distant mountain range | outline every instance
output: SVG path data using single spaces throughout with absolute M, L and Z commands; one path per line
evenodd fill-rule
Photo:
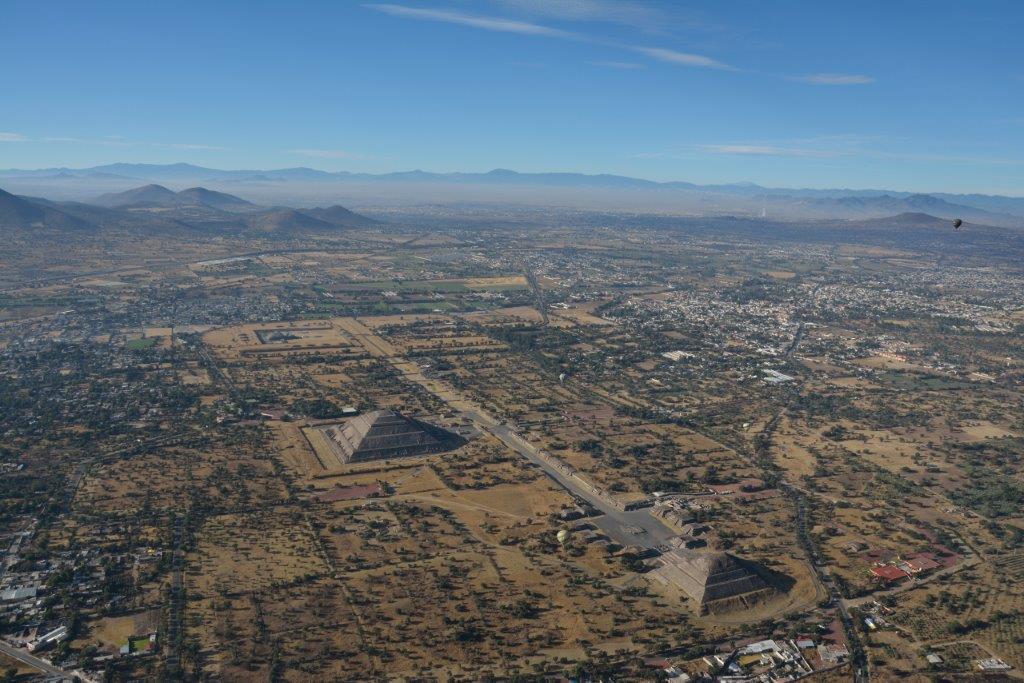
M 18 241 L 33 237 L 60 242 L 97 236 L 104 240 L 121 235 L 159 235 L 191 241 L 218 236 L 296 239 L 312 236 L 327 236 L 349 230 L 376 227 L 380 222 L 336 204 L 321 208 L 294 208 L 283 206 L 260 206 L 230 194 L 196 186 L 177 192 L 161 185 L 152 184 L 91 198 L 90 202 L 60 201 L 17 195 L 0 189 L 0 239 Z M 1024 246 L 1024 231 L 1010 227 L 994 227 L 975 221 L 965 223 L 964 229 L 956 232 L 948 219 L 917 211 L 882 217 L 836 218 L 794 221 L 731 215 L 680 216 L 676 214 L 544 210 L 525 211 L 528 216 L 550 216 L 552 221 L 585 226 L 678 229 L 701 235 L 723 234 L 828 243 L 864 243 L 900 248 L 912 245 L 942 254 L 967 248 L 975 256 L 985 253 L 988 258 L 1014 258 Z M 465 207 L 471 216 L 520 215 L 516 208 L 509 214 L 493 208 Z M 950 203 L 929 196 L 911 197 L 908 203 L 940 208 Z M 856 200 L 817 198 L 813 202 L 839 203 L 859 210 Z M 458 224 L 461 208 L 446 208 L 443 213 Z M 502 223 L 500 218 L 472 223 L 493 227 Z M 885 199 L 891 206 L 903 206 L 901 199 Z M 391 215 L 406 215 L 399 210 Z
M 103 230 L 118 229 L 150 234 L 199 232 L 206 233 L 279 235 L 284 236 L 311 233 L 329 233 L 347 229 L 372 227 L 380 222 L 338 205 L 322 208 L 300 210 L 284 207 L 262 207 L 230 194 L 197 187 L 175 192 L 160 185 L 150 184 L 121 192 L 104 194 L 89 202 L 56 202 L 46 199 L 18 196 L 0 189 L 0 234 L 5 230 L 28 231 L 38 230 L 99 232 Z
M 988 211 L 970 205 L 953 203 L 936 195 L 918 194 L 899 196 L 884 194 L 879 196 L 860 196 L 792 198 L 793 202 L 809 210 L 816 210 L 828 215 L 837 215 L 849 218 L 868 218 L 882 214 L 927 214 L 995 225 L 1019 227 L 1024 225 L 1024 218 L 1009 213 Z M 777 203 L 786 199 L 787 195 L 771 195 L 767 201 Z
M 204 207 L 231 212 L 255 211 L 258 207 L 235 193 L 259 201 L 296 206 L 355 201 L 373 206 L 434 204 L 454 205 L 471 203 L 570 207 L 585 209 L 684 215 L 766 216 L 782 220 L 879 218 L 896 214 L 922 212 L 949 219 L 955 218 L 1002 227 L 1024 228 L 1024 197 L 973 194 L 917 193 L 877 190 L 767 188 L 751 183 L 700 185 L 687 182 L 659 182 L 611 174 L 549 173 L 521 173 L 501 168 L 484 173 L 433 173 L 419 170 L 381 174 L 329 172 L 304 167 L 270 170 L 222 170 L 181 163 L 165 165 L 118 163 L 81 169 L 60 168 L 0 171 L 0 183 L 22 194 L 39 194 L 85 201 L 112 208 L 125 207 Z M 176 192 L 156 183 L 189 188 Z M 306 214 L 331 222 L 311 209 Z M 143 187 L 132 187 L 141 180 L 150 183 Z

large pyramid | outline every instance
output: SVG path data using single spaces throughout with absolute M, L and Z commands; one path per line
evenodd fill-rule
M 703 609 L 711 602 L 769 590 L 770 587 L 755 569 L 753 563 L 740 559 L 726 552 L 707 552 L 680 549 L 666 553 L 662 557 L 663 565 L 654 571 L 660 579 L 681 589 Z
M 343 463 L 352 463 L 441 452 L 461 445 L 462 439 L 457 435 L 440 428 L 389 410 L 378 410 L 355 417 L 340 425 L 335 425 L 321 430 Z

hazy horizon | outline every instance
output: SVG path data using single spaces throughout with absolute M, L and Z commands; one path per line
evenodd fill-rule
M 8 99 L 0 116 L 0 165 L 13 168 L 81 167 L 116 162 L 189 163 L 218 168 L 283 168 L 303 166 L 376 173 L 421 168 L 444 172 L 513 168 L 525 172 L 607 173 L 657 180 L 717 184 L 747 181 L 771 187 L 892 188 L 913 192 L 1020 194 L 1024 163 L 1020 62 L 1014 30 L 1022 11 L 1018 4 L 998 1 L 979 9 L 949 4 L 926 13 L 881 2 L 860 3 L 855 9 L 827 4 L 777 3 L 769 14 L 746 2 L 727 7 L 711 3 L 497 0 L 411 1 L 400 3 L 305 3 L 299 8 L 220 4 L 201 11 L 117 2 L 87 8 L 74 3 L 12 3 L 0 32 L 0 56 L 20 66 L 8 74 Z
M 51 171 L 57 173 L 64 171 L 87 172 L 119 165 L 165 167 L 194 167 L 204 170 L 228 173 L 271 173 L 284 171 L 305 170 L 331 175 L 331 180 L 345 181 L 346 177 L 372 177 L 377 178 L 402 174 L 419 173 L 442 177 L 463 176 L 483 176 L 499 172 L 509 172 L 522 176 L 583 176 L 596 179 L 605 176 L 648 182 L 663 186 L 670 186 L 674 184 L 691 184 L 700 187 L 749 187 L 773 191 L 802 190 L 832 192 L 883 192 L 907 194 L 923 194 L 962 195 L 975 194 L 1016 198 L 1024 198 L 1024 191 L 1013 194 L 990 192 L 974 192 L 952 191 L 937 189 L 919 190 L 900 187 L 808 185 L 767 185 L 743 178 L 715 183 L 700 183 L 684 177 L 661 179 L 602 171 L 584 172 L 554 168 L 546 170 L 531 171 L 497 166 L 475 169 L 462 169 L 450 171 L 439 171 L 428 168 L 397 168 L 375 172 L 358 171 L 347 169 L 329 169 L 310 164 L 285 167 L 245 168 L 213 167 L 187 161 L 160 163 L 141 161 L 135 162 L 116 161 L 78 166 L 63 165 L 31 168 L 0 167 L 0 174 L 13 174 L 6 176 L 0 175 L 0 184 L 9 178 L 17 180 L 32 178 L 47 179 L 47 177 L 30 175 L 23 176 L 13 175 L 18 172 L 33 174 Z M 123 180 L 146 180 L 144 175 L 132 176 L 121 176 Z M 204 180 L 204 176 L 193 176 L 190 180 Z

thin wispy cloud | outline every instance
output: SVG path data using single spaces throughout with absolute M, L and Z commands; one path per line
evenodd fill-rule
M 879 159 L 931 163 L 985 166 L 1024 166 L 1024 158 L 980 156 L 909 153 L 894 152 L 878 150 L 869 150 L 863 155 Z
M 812 159 L 855 158 L 911 163 L 938 163 L 964 165 L 997 166 L 1024 166 L 1024 160 L 1010 157 L 973 156 L 969 155 L 921 153 L 910 150 L 893 149 L 900 141 L 889 138 L 851 134 L 837 134 L 798 139 L 698 145 L 689 148 L 703 154 L 766 157 L 796 157 Z M 637 155 L 636 158 L 668 158 L 672 156 L 655 152 Z
M 633 70 L 646 68 L 644 64 L 632 62 L 616 61 L 591 61 L 589 64 L 602 67 L 625 70 Z
M 298 155 L 316 158 L 333 159 L 366 159 L 364 155 L 350 152 L 345 150 L 335 149 L 295 149 L 288 152 Z
M 223 151 L 225 148 L 221 146 L 190 143 L 148 143 L 155 146 L 186 150 L 207 151 Z
M 846 133 L 844 134 L 826 134 L 796 138 L 765 140 L 736 140 L 720 143 L 674 145 L 666 149 L 640 152 L 632 155 L 633 159 L 692 159 L 704 155 L 722 155 L 741 156 L 827 158 L 857 156 L 867 154 L 870 149 L 883 142 L 890 142 L 878 136 Z
M 403 5 L 375 3 L 364 5 L 369 8 L 393 16 L 411 19 L 449 23 L 485 30 L 571 40 L 602 45 L 614 49 L 634 51 L 659 61 L 684 66 L 725 70 L 737 70 L 733 66 L 703 55 L 688 53 L 665 48 L 648 47 L 625 44 L 599 39 L 583 34 L 559 29 L 535 23 L 498 17 L 468 14 L 447 10 L 411 7 Z
M 664 24 L 666 20 L 665 13 L 655 7 L 625 0 L 497 0 L 498 4 L 514 11 L 534 16 L 563 21 L 612 23 L 646 30 Z
M 724 27 L 710 20 L 702 13 L 675 3 L 659 6 L 632 0 L 491 0 L 504 9 L 533 18 L 539 18 L 557 21 L 612 24 L 638 30 L 645 33 L 667 35 L 676 30 L 722 32 Z
M 699 146 L 701 150 L 712 154 L 729 155 L 813 157 L 822 158 L 840 156 L 845 153 L 834 150 L 827 150 L 793 147 L 784 147 L 769 145 L 732 144 L 711 144 Z
M 582 37 L 575 33 L 533 23 L 503 18 L 475 15 L 445 10 L 419 8 L 390 4 L 367 4 L 366 7 L 394 16 L 415 19 L 455 24 L 492 31 L 568 39 L 581 39 Z
M 90 141 L 78 138 L 65 136 L 45 136 L 33 141 L 48 143 L 63 143 L 86 144 L 90 142 Z M 130 143 L 104 139 L 103 140 L 91 141 L 96 144 L 121 144 L 126 145 Z
M 654 47 L 607 40 L 578 32 L 566 30 L 531 21 L 502 17 L 474 14 L 445 9 L 418 7 L 387 3 L 369 3 L 364 7 L 393 16 L 416 20 L 449 23 L 484 30 L 570 40 L 600 45 L 607 48 L 638 53 L 658 62 L 680 66 L 728 71 L 743 70 L 708 55 L 662 47 Z M 613 2 L 609 0 L 494 0 L 500 5 L 510 10 L 532 16 L 562 21 L 583 22 L 606 22 L 638 27 L 661 15 L 660 10 L 631 2 Z M 789 80 L 824 86 L 844 86 L 874 84 L 875 78 L 867 75 L 827 72 L 818 72 L 802 75 L 784 76 Z M 610 68 L 634 69 L 642 66 L 626 61 L 606 60 L 589 63 Z
M 662 159 L 681 159 L 687 156 L 678 152 L 656 151 L 652 152 L 641 152 L 632 154 L 627 158 L 636 159 L 643 159 L 647 160 Z
M 72 144 L 121 147 L 156 147 L 197 151 L 222 151 L 227 149 L 221 146 L 193 143 L 174 143 L 130 140 L 121 136 L 111 135 L 96 139 L 92 139 L 67 136 L 48 136 L 30 137 L 14 133 L 0 133 L 0 142 L 16 142 L 58 144 Z
M 874 83 L 876 79 L 867 75 L 857 74 L 827 73 L 816 73 L 802 76 L 790 76 L 790 80 L 798 81 L 818 85 L 830 85 L 834 86 L 853 85 L 862 85 Z
M 634 47 L 633 49 L 653 59 L 668 63 L 692 67 L 710 68 L 724 70 L 736 70 L 736 68 L 709 57 L 702 55 L 682 52 L 666 48 Z

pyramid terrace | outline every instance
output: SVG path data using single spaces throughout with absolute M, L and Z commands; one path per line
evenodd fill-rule
M 320 430 L 331 450 L 343 464 L 356 463 L 402 457 L 409 457 L 443 452 L 457 447 L 464 442 L 459 436 L 448 431 L 417 419 L 408 417 L 391 410 L 379 410 L 355 417 L 342 424 L 326 426 Z

